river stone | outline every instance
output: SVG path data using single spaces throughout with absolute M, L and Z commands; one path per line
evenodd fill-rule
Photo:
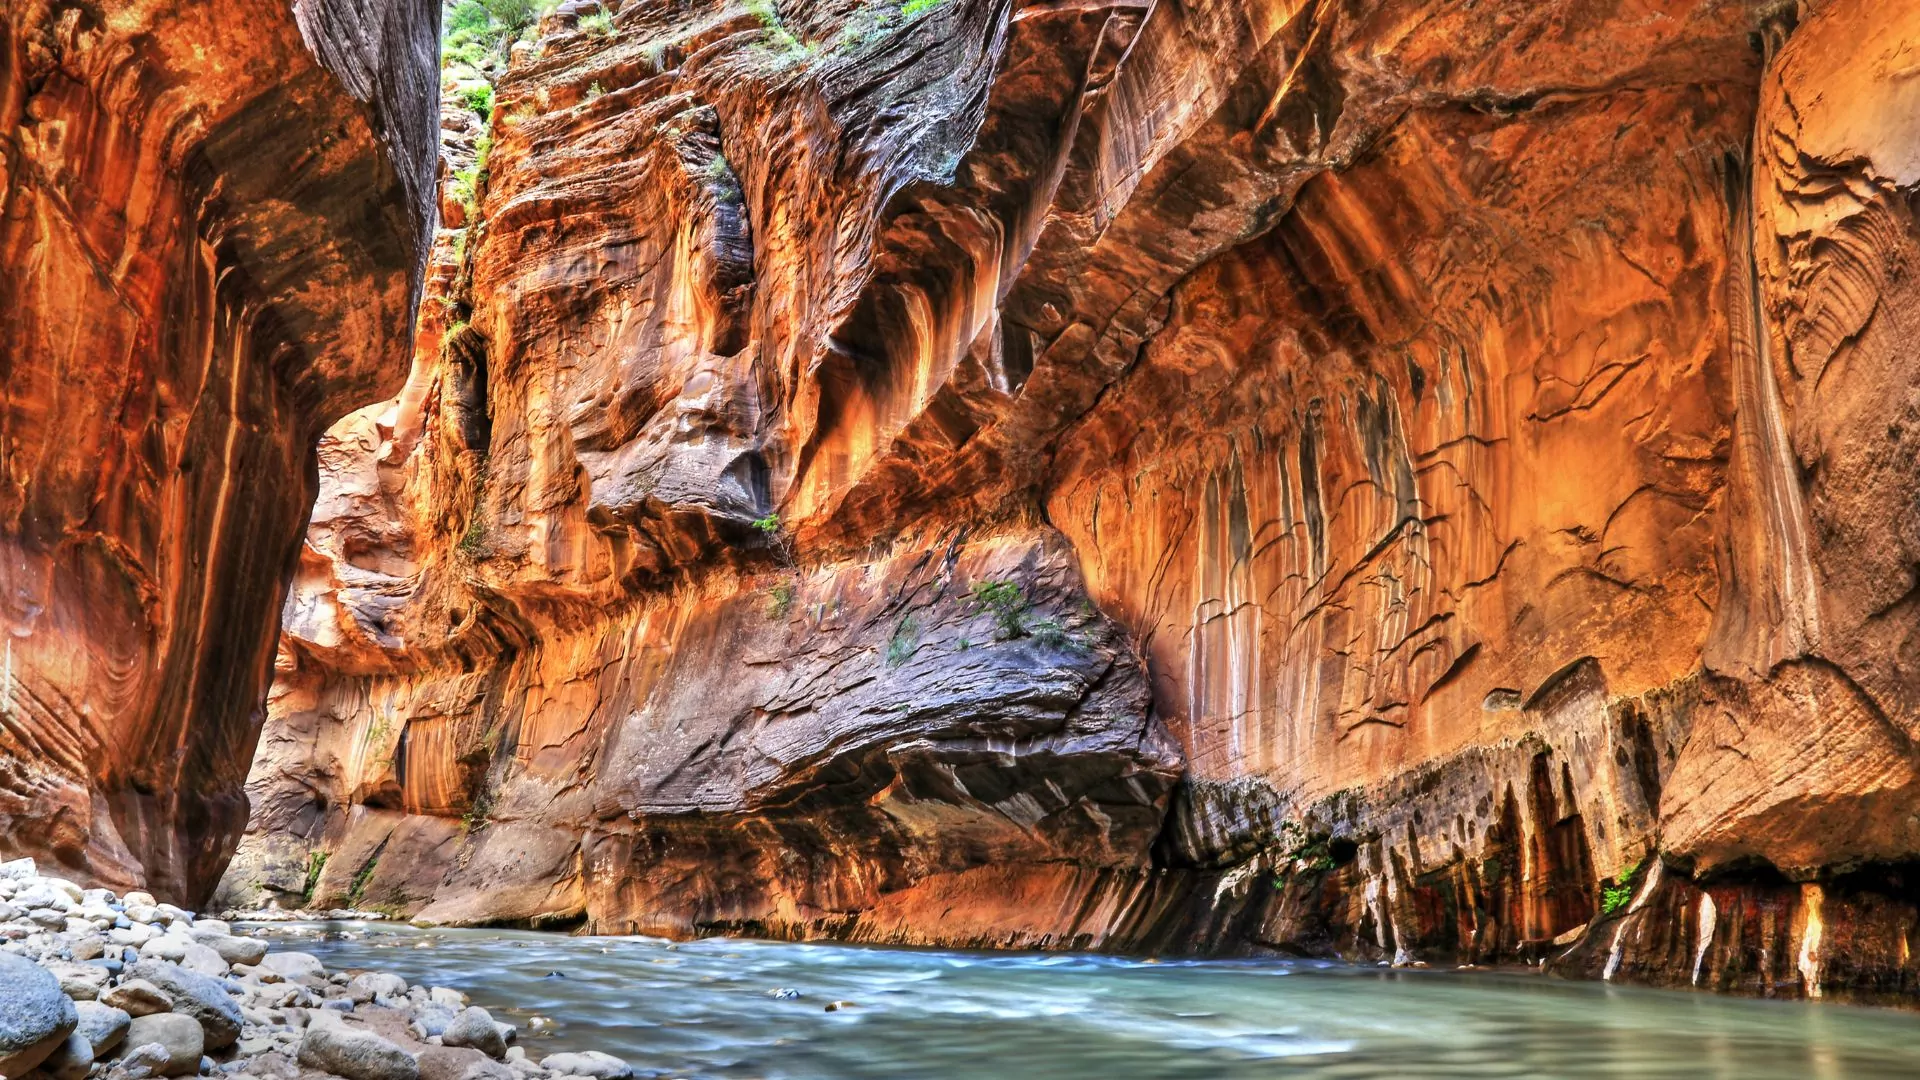
M 414 1024 L 420 1039 L 443 1035 L 447 1028 L 458 1014 L 458 1009 L 442 1003 L 430 1001 L 414 1008 Z
M 300 1043 L 297 1057 L 300 1064 L 352 1080 L 420 1080 L 420 1069 L 416 1059 L 394 1042 L 368 1031 L 349 1028 L 339 1023 L 317 1023 L 309 1026 Z
M 233 965 L 257 965 L 267 953 L 268 947 L 265 942 L 254 938 L 228 936 L 209 939 L 204 943 L 213 949 L 226 962 Z
M 260 962 L 259 966 L 278 973 L 288 979 L 310 978 L 323 981 L 326 976 L 324 967 L 319 959 L 308 953 L 293 951 L 269 952 Z
M 172 1011 L 172 999 L 155 984 L 136 977 L 125 982 L 101 996 L 101 1003 L 122 1010 L 134 1017 Z
M 34 910 L 29 912 L 27 917 L 29 921 L 43 928 L 58 931 L 65 929 L 68 920 L 64 913 L 54 908 L 48 907 Z
M 87 1038 L 96 1055 L 104 1054 L 120 1046 L 133 1018 L 124 1010 L 95 1001 L 76 1002 L 76 1008 L 79 1019 L 77 1032 Z
M 373 997 L 391 996 L 395 997 L 405 995 L 407 991 L 407 984 L 403 978 L 387 973 L 367 972 L 354 976 L 348 983 L 349 989 L 360 988 L 370 992 Z
M 139 947 L 139 954 L 143 957 L 177 963 L 185 959 L 189 942 L 170 933 L 151 938 Z
M 472 1048 L 496 1059 L 504 1057 L 507 1042 L 491 1017 L 484 1009 L 477 1007 L 468 1007 L 456 1015 L 441 1034 L 443 1044 L 447 1046 Z
M 105 1076 L 107 1080 L 145 1080 L 162 1075 L 170 1060 L 166 1047 L 158 1043 L 149 1043 L 132 1047 L 113 1061 Z
M 449 1006 L 456 1009 L 464 1007 L 470 1003 L 469 997 L 464 993 L 455 989 L 435 986 L 429 990 L 429 998 L 433 1002 Z
M 30 857 L 7 861 L 0 864 L 0 877 L 17 881 L 34 877 L 36 873 L 36 866 L 34 860 Z
M 39 1068 L 41 1073 L 56 1080 L 84 1080 L 95 1058 L 95 1050 L 89 1041 L 78 1030 L 67 1036 L 41 1064 Z
M 156 911 L 159 919 L 171 925 L 177 923 L 185 924 L 190 926 L 193 921 L 193 916 L 189 912 L 170 904 L 163 904 L 156 905 Z
M 232 932 L 230 924 L 223 920 L 210 918 L 202 918 L 192 922 L 190 929 L 191 935 L 197 939 L 231 936 Z
M 0 1076 L 18 1077 L 39 1064 L 59 1048 L 79 1022 L 74 1003 L 63 993 L 56 977 L 30 960 L 11 953 L 0 953 L 0 1032 Z
M 152 983 L 168 996 L 175 1012 L 183 1013 L 198 1021 L 205 1030 L 207 1050 L 219 1050 L 231 1045 L 238 1039 L 243 1023 L 239 1008 L 227 993 L 222 982 L 171 964 L 144 962 L 131 969 L 132 976 Z
M 597 1080 L 623 1080 L 633 1075 L 631 1067 L 621 1059 L 595 1051 L 549 1055 L 540 1062 L 541 1066 L 553 1072 L 568 1075 L 593 1077 Z
M 187 970 L 215 978 L 225 977 L 230 969 L 230 965 L 217 951 L 207 945 L 196 942 L 186 946 L 181 964 Z
M 97 965 L 81 963 L 53 962 L 44 966 L 58 981 L 63 993 L 77 1001 L 90 1001 L 96 999 L 105 987 L 110 975 L 106 969 Z
M 124 1040 L 125 1045 L 137 1049 L 154 1043 L 164 1047 L 167 1059 L 159 1066 L 158 1075 L 177 1076 L 197 1073 L 204 1048 L 204 1032 L 201 1026 L 190 1017 L 181 1013 L 161 1013 L 136 1018 L 131 1021 Z
M 512 1070 L 474 1049 L 443 1046 L 429 1046 L 418 1054 L 420 1080 L 512 1080 L 515 1076 Z

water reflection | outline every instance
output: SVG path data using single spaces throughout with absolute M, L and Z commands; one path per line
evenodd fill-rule
M 985 954 L 716 940 L 681 944 L 641 938 L 572 938 L 503 931 L 423 931 L 377 924 L 333 924 L 324 938 L 302 945 L 334 967 L 380 967 L 413 981 L 461 988 L 505 1020 L 545 1015 L 561 1022 L 555 1034 L 529 1044 L 534 1057 L 564 1049 L 603 1049 L 628 1059 L 645 1075 L 778 1078 L 957 1077 L 1038 1078 L 1464 1077 L 1844 1080 L 1920 1076 L 1920 1015 L 1820 1003 L 1765 1002 L 1487 973 L 1398 972 L 1309 962 L 1211 961 L 1150 963 L 1084 955 Z

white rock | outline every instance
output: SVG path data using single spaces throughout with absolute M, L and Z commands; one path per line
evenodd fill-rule
M 193 921 L 190 928 L 190 932 L 193 937 L 200 939 L 231 936 L 232 932 L 230 925 L 222 920 L 210 918 L 204 918 Z
M 75 906 L 80 904 L 84 901 L 85 890 L 79 885 L 67 879 L 55 877 L 48 877 L 43 880 L 47 886 L 64 894 Z
M 130 908 L 137 905 L 151 907 L 156 905 L 156 899 L 149 893 L 140 889 L 126 893 L 122 899 L 125 905 Z
M 168 923 L 183 922 L 190 925 L 193 921 L 192 914 L 171 904 L 160 904 L 155 907 L 159 918 Z
M 551 1055 L 541 1061 L 542 1067 L 559 1074 L 593 1077 L 597 1080 L 621 1080 L 632 1076 L 632 1069 L 623 1060 L 595 1051 Z
M 127 928 L 117 928 L 109 930 L 107 935 L 109 942 L 119 946 L 129 946 L 137 948 L 162 934 L 149 924 L 137 922 Z
M 175 936 L 162 934 L 139 946 L 139 952 L 142 957 L 160 959 L 177 963 L 184 960 L 189 943 Z
M 191 971 L 217 978 L 226 976 L 231 968 L 228 962 L 215 950 L 207 945 L 196 942 L 185 945 L 181 965 Z
M 36 876 L 36 867 L 33 858 L 23 858 L 0 863 L 0 877 L 16 880 L 26 879 Z
M 308 953 L 293 951 L 271 952 L 263 958 L 258 966 L 274 971 L 289 979 L 295 979 L 304 977 L 322 979 L 326 977 L 324 965 L 315 957 Z

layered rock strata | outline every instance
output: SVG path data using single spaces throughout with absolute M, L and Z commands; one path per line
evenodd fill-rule
M 474 224 L 443 239 L 413 377 L 401 397 L 344 421 L 322 447 L 323 494 L 289 605 L 251 832 L 228 883 L 237 900 L 375 903 L 438 920 L 950 943 L 1285 950 L 1407 962 L 1541 962 L 1569 971 L 1767 993 L 1897 993 L 1911 988 L 1915 810 L 1906 640 L 1914 636 L 1910 307 L 1920 8 L 1845 0 L 1824 3 L 1060 5 L 562 5 L 500 80 Z
M 312 441 L 342 412 L 392 390 L 404 374 L 432 214 L 435 9 L 428 1 L 194 4 L 130 1 L 106 5 L 26 0 L 0 14 L 0 521 L 0 847 L 42 857 L 80 877 L 117 885 L 144 883 L 178 898 L 205 897 L 218 878 L 248 814 L 241 783 L 260 726 L 279 609 L 313 497 Z

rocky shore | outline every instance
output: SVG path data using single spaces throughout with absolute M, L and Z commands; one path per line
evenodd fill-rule
M 628 1064 L 594 1052 L 550 1054 L 536 1063 L 516 1041 L 517 1031 L 449 987 L 412 986 L 394 974 L 372 971 L 328 971 L 317 958 L 235 930 L 226 920 L 203 918 L 137 891 L 121 896 L 37 873 L 32 859 L 0 864 L 0 1070 L 6 1080 L 125 1080 L 198 1075 L 285 1080 L 333 1076 L 353 1080 L 543 1080 L 565 1076 L 617 1080 L 633 1075 Z

